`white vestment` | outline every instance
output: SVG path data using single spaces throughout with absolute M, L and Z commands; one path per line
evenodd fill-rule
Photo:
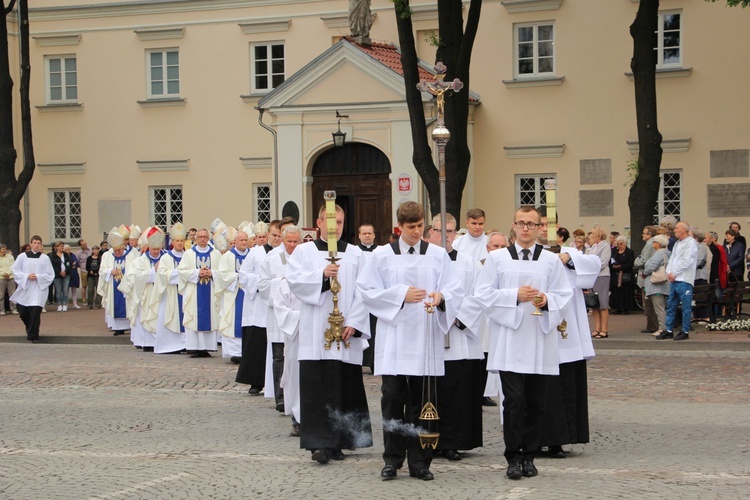
M 368 345 L 367 340 L 370 336 L 369 325 L 369 316 L 357 291 L 356 280 L 364 260 L 363 253 L 359 248 L 353 245 L 339 242 L 339 248 L 346 249 L 337 253 L 339 269 L 337 277 L 342 290 L 338 293 L 338 307 L 344 318 L 344 327 L 350 326 L 361 332 L 361 337 L 349 339 L 350 347 L 346 348 L 342 342 L 339 350 L 335 341 L 327 351 L 324 347 L 324 332 L 329 327 L 328 318 L 333 309 L 332 294 L 328 285 L 330 281 L 324 279 L 323 270 L 330 262 L 326 260 L 329 255 L 327 250 L 319 250 L 317 244 L 323 245 L 320 240 L 305 243 L 298 246 L 287 262 L 286 279 L 292 292 L 300 301 L 299 360 L 335 360 L 357 365 L 362 365 L 362 352 Z
M 177 269 L 178 273 L 178 291 L 183 297 L 183 323 L 186 335 L 186 349 L 191 350 L 217 350 L 217 332 L 219 324 L 219 316 L 220 306 L 219 297 L 216 293 L 216 282 L 221 256 L 220 252 L 210 247 L 206 248 L 200 248 L 195 244 L 190 250 L 185 252 Z M 201 304 L 210 314 L 210 325 L 200 325 L 198 292 L 199 280 L 199 272 L 201 268 L 210 269 L 212 277 L 203 282 L 211 287 L 208 302 Z M 198 259 L 197 250 L 209 257 Z
M 181 321 L 179 304 L 181 299 L 177 291 L 178 280 L 177 266 L 184 253 L 172 250 L 161 257 L 159 264 L 146 320 L 156 324 L 156 341 L 154 349 L 155 354 L 176 352 L 186 349 L 186 337 Z
M 559 360 L 560 364 L 587 359 L 591 359 L 595 356 L 586 307 L 584 302 L 583 289 L 592 288 L 601 268 L 600 259 L 595 255 L 587 255 L 571 247 L 562 247 L 561 252 L 569 254 L 574 265 L 574 269 L 565 266 L 565 273 L 574 292 L 571 303 L 565 318 L 567 325 L 567 338 L 559 340 Z
M 13 303 L 28 307 L 45 307 L 48 296 L 48 289 L 50 285 L 54 280 L 54 269 L 48 256 L 43 253 L 40 254 L 38 258 L 30 258 L 24 253 L 20 253 L 11 268 L 17 287 L 10 299 Z M 32 280 L 28 279 L 29 274 L 36 274 L 36 280 Z
M 480 261 L 486 257 L 488 253 L 486 248 L 488 236 L 482 233 L 479 237 L 474 237 L 467 233 L 459 238 L 455 239 L 452 245 L 452 248 L 462 254 L 467 255 L 476 261 Z
M 267 246 L 257 246 L 250 249 L 248 256 L 245 258 L 239 272 L 239 283 L 245 294 L 243 307 L 242 326 L 254 326 L 264 328 L 266 327 L 266 306 L 260 298 L 258 287 L 258 283 L 261 265 L 268 255 L 269 251 Z
M 130 319 L 131 331 L 131 340 L 135 346 L 154 347 L 156 339 L 156 323 L 148 320 L 148 308 L 153 290 L 156 273 L 156 269 L 149 253 L 145 252 L 134 260 L 129 271 L 124 277 L 119 288 L 133 306 Z
M 219 329 L 222 345 L 222 357 L 242 356 L 242 337 L 237 335 L 237 328 L 241 328 L 242 324 L 236 325 L 236 315 L 243 312 L 235 310 L 238 306 L 238 293 L 241 289 L 239 285 L 239 271 L 243 262 L 249 255 L 249 248 L 242 253 L 233 248 L 222 255 L 219 267 L 219 271 L 216 282 L 216 290 L 221 296 L 221 316 Z M 239 306 L 244 308 L 244 292 L 241 298 L 242 302 Z
M 300 413 L 300 391 L 298 354 L 299 348 L 299 323 L 301 303 L 297 297 L 292 294 L 287 282 L 284 278 L 272 290 L 270 295 L 271 311 L 285 338 L 285 351 L 284 366 L 281 384 L 283 391 L 285 414 L 293 415 L 298 424 L 301 420 Z M 272 383 L 265 386 L 273 387 Z
M 481 305 L 489 319 L 491 340 L 487 369 L 491 371 L 508 371 L 518 373 L 552 375 L 559 375 L 558 342 L 560 335 L 557 329 L 565 316 L 573 294 L 562 264 L 558 256 L 548 251 L 538 251 L 538 260 L 514 260 L 508 248 L 492 251 L 488 256 L 478 278 L 473 297 Z M 518 289 L 522 286 L 530 286 L 539 290 L 547 296 L 547 306 L 540 316 L 533 315 L 535 308 L 531 301 L 518 303 Z M 475 315 L 467 316 L 462 309 L 459 320 L 471 328 L 478 319 Z M 532 255 L 537 247 L 531 247 Z
M 273 366 L 272 343 L 284 343 L 285 335 L 280 329 L 272 310 L 271 295 L 274 289 L 284 278 L 286 267 L 286 263 L 290 256 L 285 251 L 277 252 L 271 251 L 261 265 L 258 284 L 258 289 L 261 300 L 266 306 L 267 357 L 266 362 L 266 378 L 264 394 L 265 398 L 275 398 L 275 389 L 273 377 Z
M 450 347 L 444 350 L 444 361 L 453 361 L 471 359 L 484 359 L 484 353 L 479 332 L 466 328 L 462 330 L 454 323 L 449 330 L 450 342 Z M 466 295 L 470 295 L 473 291 L 476 278 L 481 267 L 481 264 L 470 257 L 460 252 L 457 252 L 456 260 L 452 262 Z
M 424 255 L 397 255 L 392 245 L 381 246 L 371 253 L 362 272 L 357 280 L 357 285 L 369 313 L 377 317 L 377 340 L 375 344 L 375 375 L 444 375 L 443 353 L 444 349 L 444 336 L 454 322 L 464 295 L 463 286 L 445 249 L 436 245 L 429 244 Z M 423 302 L 404 303 L 410 285 L 431 292 L 441 292 L 444 299 L 444 311 L 437 306 L 430 315 L 426 311 Z
M 125 254 L 123 259 L 114 257 L 114 250 L 107 251 L 101 257 L 98 286 L 97 293 L 102 296 L 102 303 L 105 313 L 105 321 L 108 327 L 113 330 L 127 330 L 130 326 L 130 322 L 129 318 L 133 316 L 133 304 L 126 300 L 126 317 L 122 318 L 115 318 L 115 288 L 119 288 L 119 282 L 113 279 L 111 272 L 116 267 L 120 269 L 123 274 L 123 279 L 138 256 L 137 251 L 130 249 Z

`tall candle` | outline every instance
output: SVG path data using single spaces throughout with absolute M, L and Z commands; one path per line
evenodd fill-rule
M 329 254 L 334 255 L 337 253 L 337 238 L 336 233 L 337 229 L 335 201 L 336 197 L 336 191 L 324 191 L 324 197 L 326 204 L 326 223 L 328 248 Z
M 556 193 L 556 179 L 547 179 L 545 182 L 547 217 L 548 221 L 547 237 L 548 245 L 556 245 L 557 237 L 557 230 Z

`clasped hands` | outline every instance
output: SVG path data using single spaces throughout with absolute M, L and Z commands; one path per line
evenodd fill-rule
M 410 286 L 407 291 L 404 301 L 406 303 L 411 303 L 424 302 L 425 308 L 430 307 L 436 307 L 443 301 L 443 297 L 442 293 L 437 291 L 429 293 L 425 290 L 412 286 Z M 425 300 L 429 298 L 431 300 Z
M 545 294 L 541 292 L 537 289 L 530 286 L 520 286 L 517 293 L 517 298 L 518 302 L 528 302 L 533 300 L 538 297 L 542 299 L 541 302 L 535 303 L 534 305 L 539 308 L 544 307 L 547 303 L 547 298 Z

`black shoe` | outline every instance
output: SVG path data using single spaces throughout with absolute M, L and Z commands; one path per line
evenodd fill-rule
M 538 471 L 533 462 L 533 459 L 526 459 L 523 461 L 522 474 L 525 477 L 534 477 L 538 475 Z
M 675 341 L 688 340 L 689 338 L 689 334 L 685 332 L 680 332 L 682 333 L 677 334 L 674 338 Z
M 284 403 L 278 403 L 275 408 L 277 412 L 279 412 L 283 413 L 285 410 Z
M 346 456 L 340 449 L 331 449 L 327 450 L 328 455 L 334 460 L 340 461 L 345 460 Z
M 143 352 L 154 352 L 154 347 L 152 346 L 144 346 L 143 348 Z
M 655 337 L 655 339 L 660 340 L 666 339 L 670 339 L 674 338 L 673 332 L 665 330 L 661 333 L 661 334 Z
M 33 338 L 35 339 L 29 339 L 28 338 L 29 342 L 34 343 L 39 343 L 39 339 L 37 338 Z
M 550 446 L 549 449 L 548 454 L 550 458 L 561 459 L 567 458 L 566 457 L 566 453 L 563 449 L 562 446 Z
M 641 330 L 640 333 L 651 333 L 655 332 L 653 330 L 645 329 L 643 330 Z
M 411 477 L 426 481 L 433 480 L 434 476 L 429 469 L 425 468 L 418 471 L 410 470 L 410 477 Z
M 232 356 L 231 358 L 230 356 L 230 361 L 235 364 L 240 364 L 242 360 L 242 358 L 238 356 Z
M 442 452 L 442 456 L 447 459 L 451 461 L 458 461 L 462 459 L 462 455 L 456 450 L 445 450 Z
M 514 461 L 510 462 L 506 471 L 506 476 L 510 479 L 517 480 L 523 478 L 523 472 L 522 467 L 520 461 Z
M 312 460 L 314 460 L 321 464 L 326 464 L 329 462 L 329 458 L 325 450 L 321 449 L 316 449 L 318 450 L 313 451 L 311 456 Z
M 114 336 L 124 335 L 125 333 L 125 331 L 123 330 L 118 330 L 114 332 L 113 335 Z
M 386 464 L 381 471 L 380 476 L 383 480 L 389 480 L 396 479 L 397 475 L 397 468 L 392 465 Z
M 299 424 L 293 424 L 292 426 L 292 430 L 290 433 L 290 437 L 300 437 L 300 429 Z
M 260 394 L 261 389 L 257 387 L 251 386 L 249 390 L 248 391 L 249 395 L 254 396 L 259 396 Z
M 487 396 L 486 395 L 483 399 L 482 406 L 486 406 L 491 407 L 498 406 L 498 403 L 494 401 L 494 400 Z

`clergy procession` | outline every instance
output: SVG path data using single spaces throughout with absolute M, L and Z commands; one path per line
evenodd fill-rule
M 276 411 L 291 418 L 291 434 L 319 465 L 346 459 L 346 452 L 374 445 L 362 369 L 381 379 L 383 432 L 382 480 L 395 480 L 406 462 L 409 477 L 431 481 L 433 456 L 453 461 L 468 457 L 466 452 L 483 446 L 483 407 L 497 406 L 500 398 L 507 477 L 515 480 L 539 474 L 533 460 L 540 455 L 564 459 L 563 445 L 589 442 L 586 361 L 594 356 L 583 290 L 592 288 L 600 270 L 600 258 L 570 246 L 548 246 L 547 207 L 521 206 L 514 215 L 509 234 L 485 229 L 485 212 L 476 208 L 467 211 L 464 236 L 457 234 L 458 220 L 449 213 L 426 221 L 425 208 L 417 202 L 403 202 L 397 210 L 398 238 L 378 247 L 373 224 L 361 224 L 356 245 L 341 240 L 346 215 L 333 194 L 316 214 L 317 237 L 303 242 L 303 231 L 292 218 L 229 227 L 218 217 L 206 228 L 189 230 L 178 222 L 166 233 L 158 227 L 119 226 L 111 229 L 99 259 L 97 287 L 106 325 L 116 337 L 129 332 L 131 344 L 144 352 L 210 358 L 221 349 L 221 356 L 236 365 L 236 383 L 248 385 L 248 395 L 269 398 Z M 11 298 L 26 326 L 28 340 L 38 342 L 41 313 L 55 273 L 37 235 L 29 251 L 19 255 L 12 269 L 19 286 Z

